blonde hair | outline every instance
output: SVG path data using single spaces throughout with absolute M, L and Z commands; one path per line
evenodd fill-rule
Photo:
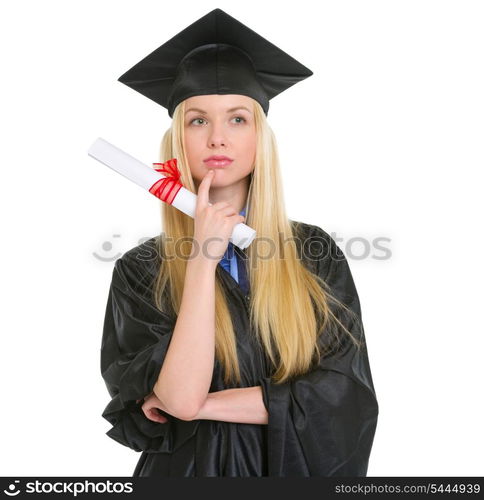
M 256 230 L 257 238 L 246 250 L 248 277 L 250 285 L 250 321 L 257 338 L 275 369 L 271 380 L 276 383 L 282 383 L 295 376 L 306 373 L 323 354 L 318 342 L 318 335 L 326 335 L 328 341 L 335 340 L 340 343 L 341 330 L 359 347 L 359 342 L 331 310 L 330 303 L 336 304 L 351 313 L 347 307 L 330 294 L 328 287 L 320 277 L 306 268 L 299 260 L 291 224 L 286 215 L 282 192 L 282 181 L 279 168 L 279 161 L 275 137 L 258 102 L 253 99 L 255 124 L 257 136 L 255 167 L 251 175 L 245 223 Z M 161 260 L 159 271 L 153 289 L 155 304 L 162 311 L 166 311 L 166 304 L 170 304 L 174 312 L 178 314 L 182 297 L 187 258 L 163 258 L 180 252 L 180 242 L 187 241 L 187 248 L 182 254 L 188 258 L 191 251 L 191 238 L 194 230 L 193 219 L 167 203 L 161 203 L 161 214 L 164 232 L 158 241 Z M 224 380 L 227 385 L 240 383 L 241 379 L 232 320 L 221 283 L 217 276 L 215 290 L 215 356 L 224 369 Z M 175 108 L 171 127 L 164 134 L 161 145 L 160 162 L 176 157 L 182 183 L 188 190 L 197 193 L 184 149 L 184 118 L 185 101 Z M 270 251 L 271 245 L 264 249 L 264 242 L 270 242 L 276 253 L 274 258 L 256 259 L 254 242 L 257 241 L 257 255 Z

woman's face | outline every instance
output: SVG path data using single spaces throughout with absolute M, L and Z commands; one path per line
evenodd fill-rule
M 250 175 L 254 168 L 256 148 L 256 133 L 252 98 L 242 95 L 226 95 L 215 94 L 189 97 L 185 102 L 184 130 L 185 140 L 185 148 L 192 176 L 198 185 L 210 169 L 217 171 L 211 185 L 215 187 L 223 187 L 233 185 Z M 213 156 L 225 156 L 233 161 L 225 165 L 210 164 L 207 160 Z

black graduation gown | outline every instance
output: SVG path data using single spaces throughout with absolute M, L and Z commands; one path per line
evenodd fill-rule
M 240 387 L 261 386 L 269 418 L 267 425 L 236 423 L 211 420 L 183 421 L 165 413 L 168 423 L 156 423 L 146 418 L 141 409 L 144 395 L 150 394 L 160 371 L 176 320 L 176 314 L 161 313 L 153 304 L 150 287 L 158 268 L 155 237 L 127 252 L 115 262 L 106 311 L 101 350 L 101 372 L 112 400 L 101 415 L 113 425 L 107 435 L 122 444 L 142 453 L 132 476 L 224 476 L 237 477 L 260 476 L 365 476 L 377 422 L 378 410 L 365 343 L 359 352 L 347 341 L 336 354 L 322 358 L 317 366 L 306 374 L 281 385 L 271 383 L 268 360 L 249 331 L 248 296 L 243 289 L 220 264 L 216 268 L 227 296 L 237 338 L 237 346 L 242 378 Z M 347 261 L 333 239 L 318 226 L 291 221 L 298 228 L 303 247 L 296 241 L 304 264 L 324 279 L 332 287 L 332 293 L 361 317 L 359 300 Z M 216 360 L 210 393 L 232 387 L 224 385 L 221 368 Z M 353 322 L 345 325 L 364 342 L 364 330 Z M 322 257 L 314 260 L 308 256 L 315 254 L 314 241 L 324 250 Z M 239 257 L 244 253 L 236 247 Z M 341 259 L 331 258 L 337 253 Z

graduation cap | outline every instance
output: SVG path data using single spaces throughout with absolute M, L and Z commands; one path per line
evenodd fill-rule
M 309 69 L 267 40 L 222 10 L 217 8 L 193 23 L 151 53 L 122 75 L 118 80 L 164 107 L 168 109 L 169 116 L 172 117 L 175 107 L 182 101 L 192 96 L 212 94 L 239 94 L 251 97 L 260 103 L 266 116 L 269 108 L 269 100 L 293 85 L 313 74 Z

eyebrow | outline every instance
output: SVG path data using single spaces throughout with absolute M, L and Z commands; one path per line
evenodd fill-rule
M 227 110 L 227 113 L 230 113 L 242 109 L 248 111 L 250 114 L 251 112 L 247 107 L 243 106 L 238 106 Z M 200 113 L 205 115 L 208 113 L 207 112 L 201 109 L 197 108 L 190 108 L 184 113 L 187 114 L 192 111 Z

